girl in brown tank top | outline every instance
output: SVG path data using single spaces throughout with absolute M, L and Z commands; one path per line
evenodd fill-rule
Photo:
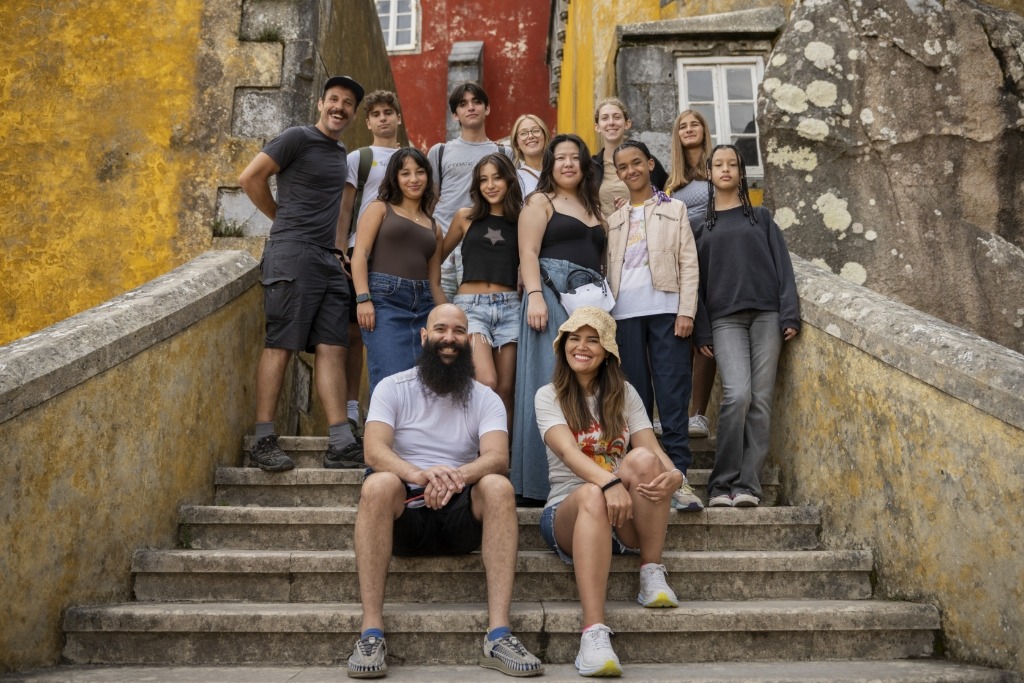
M 447 302 L 440 284 L 442 234 L 429 212 L 434 199 L 430 164 L 418 149 L 406 148 L 392 154 L 376 201 L 369 204 L 359 221 L 355 246 L 350 260 L 357 303 L 357 316 L 367 350 L 367 361 L 371 393 L 379 381 L 391 374 L 412 368 L 421 350 L 420 329 L 425 326 L 428 313 L 437 304 Z

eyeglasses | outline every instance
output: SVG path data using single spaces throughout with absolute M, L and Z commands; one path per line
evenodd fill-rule
M 535 128 L 528 130 L 521 130 L 517 133 L 517 137 L 524 140 L 531 137 L 542 138 L 543 136 L 543 130 L 540 128 Z

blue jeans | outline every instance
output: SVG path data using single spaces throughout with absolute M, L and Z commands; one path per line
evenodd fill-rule
M 681 338 L 674 335 L 676 315 L 672 314 L 660 314 L 617 320 L 616 337 L 620 353 L 623 372 L 641 397 L 649 417 L 653 419 L 653 408 L 656 401 L 663 433 L 662 442 L 675 467 L 685 474 L 692 462 L 688 431 L 688 410 L 691 393 L 691 379 L 690 338 Z
M 717 449 L 714 468 L 709 479 L 708 497 L 748 492 L 759 498 L 763 497 L 759 479 L 769 448 L 771 408 L 778 361 L 783 341 L 778 312 L 745 310 L 711 321 L 715 353 L 722 385 L 723 395 L 717 426 Z
M 362 335 L 367 352 L 367 364 L 371 396 L 377 384 L 385 377 L 412 368 L 422 350 L 420 330 L 426 326 L 427 316 L 434 306 L 434 302 L 428 280 L 410 280 L 383 273 L 369 272 L 369 290 L 374 305 L 375 323 L 373 331 L 362 330 Z

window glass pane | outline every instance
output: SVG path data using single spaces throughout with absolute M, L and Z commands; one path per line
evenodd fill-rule
M 395 44 L 398 46 L 406 46 L 410 45 L 412 41 L 411 30 L 406 29 L 397 31 Z
M 750 167 L 760 166 L 760 161 L 755 137 L 742 136 L 742 137 L 732 136 L 732 143 L 736 146 L 743 158 L 745 166 Z
M 386 16 L 390 15 L 391 9 L 391 0 L 377 0 L 376 5 L 378 14 L 383 18 Z
M 756 132 L 754 117 L 754 104 L 730 104 L 728 108 L 730 120 L 730 132 L 733 134 L 751 134 Z
M 689 70 L 686 72 L 687 92 L 687 100 L 690 102 L 709 102 L 713 101 L 714 97 L 712 74 L 711 70 Z
M 717 121 L 713 105 L 692 105 L 691 108 L 701 113 L 707 122 L 709 127 L 711 136 L 713 137 L 717 135 Z
M 749 68 L 736 69 L 738 68 L 728 68 L 726 73 L 728 100 L 754 100 L 751 73 Z
M 380 19 L 382 31 L 387 34 L 390 28 L 390 16 L 386 15 L 381 15 Z
M 399 33 L 406 32 L 411 29 L 412 21 L 412 17 L 409 15 L 401 15 L 397 17 L 397 28 Z
M 397 13 L 411 13 L 411 0 L 397 0 Z

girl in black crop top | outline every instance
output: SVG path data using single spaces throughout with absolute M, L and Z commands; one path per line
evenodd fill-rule
M 442 259 L 447 257 L 461 242 L 464 275 L 453 302 L 465 311 L 469 324 L 468 330 L 472 336 L 473 359 L 476 379 L 494 390 L 504 402 L 511 430 L 512 404 L 515 389 L 516 353 L 520 323 L 520 304 L 517 288 L 519 275 L 518 220 L 523 201 L 521 187 L 514 167 L 505 154 L 492 154 L 484 157 L 474 166 L 470 194 L 472 206 L 457 210 L 444 241 Z

